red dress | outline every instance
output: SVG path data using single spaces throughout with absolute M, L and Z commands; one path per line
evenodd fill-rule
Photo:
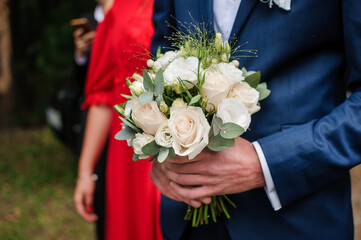
M 115 0 L 113 6 L 106 15 L 104 21 L 98 25 L 95 39 L 93 45 L 85 91 L 85 100 L 83 108 L 101 103 L 111 106 L 126 101 L 119 94 L 130 94 L 124 80 L 135 72 L 140 73 L 146 66 L 147 53 L 145 49 L 149 49 L 151 38 L 154 32 L 151 20 L 153 4 L 153 0 Z M 132 156 L 133 152 L 132 148 L 128 147 L 126 141 L 119 141 L 114 139 L 115 134 L 121 130 L 119 115 L 113 110 L 113 114 L 109 142 L 106 175 L 106 197 L 105 234 L 107 240 L 157 240 L 162 239 L 160 228 L 160 194 L 149 178 L 151 164 L 146 161 L 132 162 Z

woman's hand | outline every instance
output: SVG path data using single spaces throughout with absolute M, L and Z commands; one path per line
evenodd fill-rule
M 76 210 L 81 217 L 86 221 L 91 222 L 98 220 L 98 219 L 97 215 L 93 212 L 93 200 L 95 188 L 95 182 L 90 176 L 88 177 L 82 177 L 78 179 L 76 185 L 74 195 L 74 201 L 76 209 Z

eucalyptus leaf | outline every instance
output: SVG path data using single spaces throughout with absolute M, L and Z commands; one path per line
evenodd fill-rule
M 191 100 L 188 105 L 190 106 L 199 102 L 202 96 L 201 95 L 198 95 L 194 96 Z
M 115 139 L 120 140 L 126 140 L 133 139 L 135 137 L 136 131 L 129 127 L 124 124 L 124 125 L 121 131 L 120 131 L 115 135 Z
M 151 78 L 146 70 L 143 70 L 143 85 L 145 90 L 152 92 L 154 91 L 154 86 L 153 82 Z
M 154 155 L 158 154 L 159 150 L 160 147 L 157 145 L 155 141 L 153 141 L 149 143 L 142 147 L 142 152 L 146 155 L 150 156 L 154 156 Z
M 158 162 L 162 163 L 168 156 L 169 152 L 169 148 L 161 147 L 159 151 L 158 158 Z
M 218 135 L 216 136 L 211 136 L 209 140 L 209 144 L 207 146 L 210 150 L 215 151 L 222 151 L 227 149 L 230 147 L 234 146 L 235 142 L 234 143 L 234 139 L 226 139 L 221 136 L 222 135 Z
M 256 89 L 259 93 L 259 101 L 263 100 L 269 96 L 271 92 L 268 88 L 267 90 L 267 84 L 264 82 L 258 85 Z
M 134 153 L 132 159 L 134 161 L 138 161 L 139 159 L 139 155 Z
M 246 131 L 240 126 L 234 123 L 226 123 L 222 125 L 220 132 L 220 134 L 223 138 L 228 139 L 233 139 L 237 137 L 238 137 Z
M 216 136 L 220 133 L 220 129 L 222 125 L 223 121 L 222 123 L 222 119 L 214 115 L 214 119 L 213 117 L 212 123 L 213 135 Z
M 261 78 L 261 74 L 259 70 L 258 72 L 256 72 L 250 75 L 245 78 L 245 82 L 247 82 L 251 87 L 255 88 L 257 87 L 259 83 Z
M 160 95 L 162 95 L 164 92 L 164 81 L 163 74 L 162 70 L 159 70 L 156 75 L 155 77 L 154 84 L 154 92 Z
M 153 100 L 153 93 L 149 92 L 143 92 L 139 97 L 139 103 L 144 104 L 145 104 Z

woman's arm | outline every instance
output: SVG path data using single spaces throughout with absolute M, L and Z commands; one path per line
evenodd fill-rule
M 111 125 L 112 110 L 109 106 L 103 105 L 90 106 L 88 113 L 84 137 L 78 168 L 78 176 L 74 196 L 74 200 L 77 211 L 82 218 L 87 221 L 92 222 L 97 220 L 97 216 L 93 212 L 93 196 L 95 188 L 95 183 L 92 176 L 96 164 L 109 136 L 110 125 Z

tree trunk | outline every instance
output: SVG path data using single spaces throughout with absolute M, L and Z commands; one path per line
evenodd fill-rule
M 9 8 L 9 4 L 8 0 L 0 0 L 0 127 L 3 127 L 11 123 L 11 111 L 13 103 L 12 98 L 11 84 L 12 80 L 11 61 L 11 34 L 10 27 Z

